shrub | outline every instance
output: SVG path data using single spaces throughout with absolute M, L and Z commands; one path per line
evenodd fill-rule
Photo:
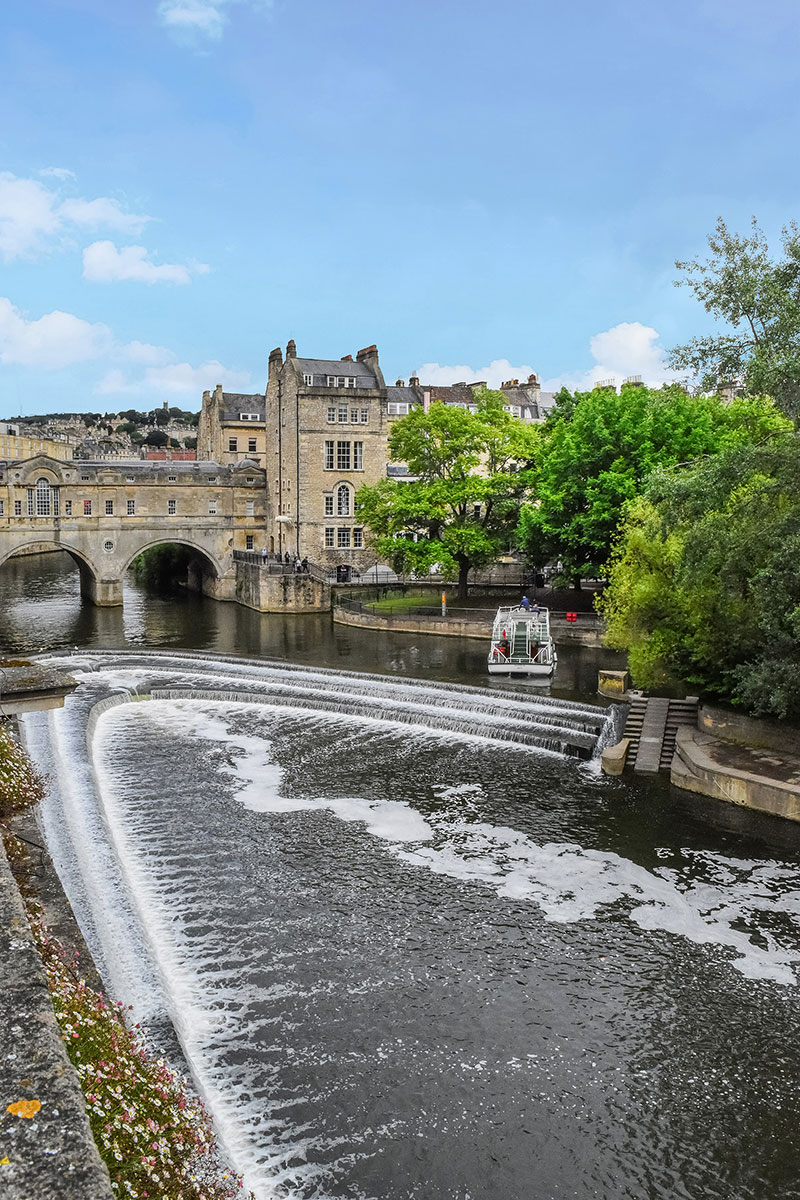
M 111 1177 L 112 1188 L 117 1196 L 155 1200 L 225 1200 L 241 1194 L 242 1181 L 219 1163 L 209 1115 L 201 1101 L 188 1093 L 186 1082 L 151 1053 L 140 1025 L 130 1029 L 126 1021 L 128 1011 L 122 1004 L 113 1004 L 79 978 L 62 945 L 50 936 L 35 906 L 28 904 L 31 927 L 46 970 L 56 1016 L 69 1055 L 79 1077 L 94 1138 Z
M 35 804 L 41 799 L 44 792 L 44 780 L 35 770 L 22 748 L 12 735 L 10 720 L 0 720 L 0 817 L 8 817 Z

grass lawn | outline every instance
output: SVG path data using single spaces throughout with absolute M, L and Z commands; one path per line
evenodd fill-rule
M 440 606 L 442 595 L 431 592 L 422 595 L 398 594 L 392 595 L 380 601 L 368 602 L 368 606 L 373 612 L 380 613 L 399 612 L 406 611 L 421 607 L 435 607 Z

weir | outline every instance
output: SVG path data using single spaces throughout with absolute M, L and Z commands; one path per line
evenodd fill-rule
M 693 1120 L 698 1086 L 690 1046 L 699 1020 L 705 1049 L 754 1097 L 746 1113 L 757 1122 L 767 1079 L 783 1111 L 794 1112 L 794 1061 L 776 1032 L 797 1033 L 791 1014 L 800 960 L 800 877 L 795 860 L 738 839 L 735 859 L 668 806 L 633 803 L 642 780 L 609 781 L 580 758 L 617 737 L 621 711 L 544 695 L 215 654 L 131 650 L 57 656 L 81 684 L 61 710 L 24 717 L 27 744 L 52 783 L 41 814 L 46 837 L 76 914 L 113 996 L 133 1005 L 172 1062 L 178 1041 L 233 1162 L 258 1199 L 371 1196 L 496 1194 L 497 1127 L 502 1122 L 507 1195 L 528 1194 L 555 1195 L 568 1170 L 586 1198 L 607 1178 L 603 1200 L 613 1200 L 620 1175 L 635 1180 L 643 1161 L 660 1197 L 668 1195 L 677 1170 L 691 1172 L 711 1197 L 725 1158 Z M 672 1067 L 666 1094 L 658 1070 L 666 1055 Z M 730 1066 L 731 1029 L 741 1050 Z

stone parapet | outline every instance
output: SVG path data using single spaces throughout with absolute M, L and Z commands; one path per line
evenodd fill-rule
M 329 585 L 305 574 L 274 574 L 258 564 L 236 561 L 236 573 L 235 598 L 238 603 L 260 612 L 305 613 L 331 610 L 331 590 Z
M 720 707 L 702 704 L 698 716 L 698 728 L 718 738 L 747 746 L 781 752 L 787 751 L 800 756 L 800 729 L 781 723 L 751 718 L 741 713 Z

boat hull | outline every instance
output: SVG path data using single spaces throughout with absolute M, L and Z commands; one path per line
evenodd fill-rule
M 504 663 L 488 662 L 488 670 L 489 674 L 522 675 L 548 677 L 554 673 L 556 663 L 546 664 L 520 663 Z

